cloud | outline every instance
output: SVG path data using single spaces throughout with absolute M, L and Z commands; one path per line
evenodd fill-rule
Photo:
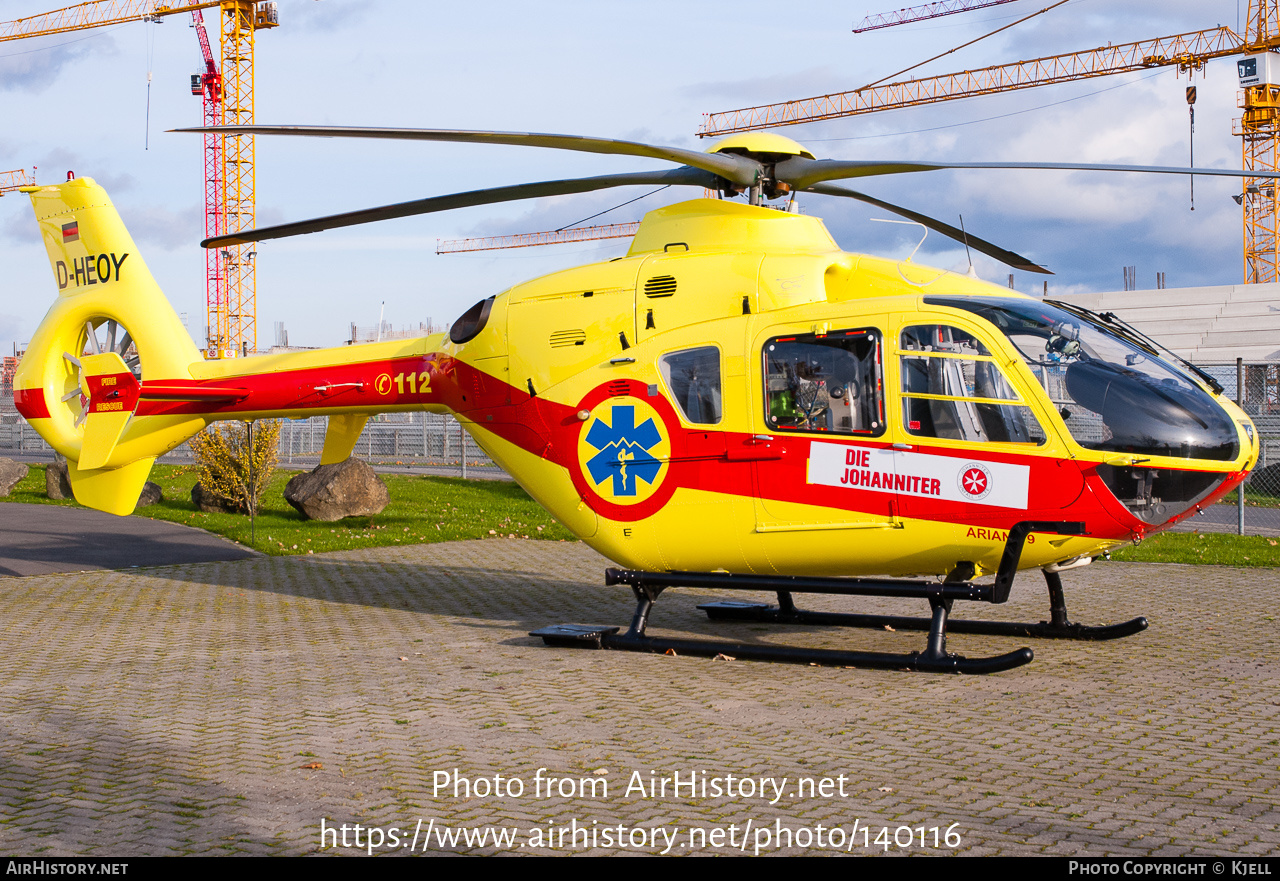
M 709 81 L 689 84 L 680 91 L 686 98 L 723 100 L 739 106 L 752 106 L 832 93 L 859 87 L 865 83 L 853 83 L 849 74 L 830 67 L 816 67 L 781 76 L 774 75 L 733 80 Z
M 131 206 L 122 209 L 121 213 L 132 236 L 139 245 L 150 245 L 166 250 L 189 247 L 203 238 L 204 223 L 202 207 L 193 206 L 176 211 L 157 205 Z
M 279 3 L 281 24 L 299 32 L 335 32 L 349 29 L 366 19 L 374 5 L 362 0 L 290 0 Z
M 41 239 L 38 227 L 30 208 L 24 197 L 20 197 L 21 201 L 17 198 L 6 198 L 0 202 L 0 209 L 4 209 L 5 218 L 0 228 L 0 236 L 20 244 L 41 246 Z
M 5 313 L 0 313 L 0 340 L 16 340 L 24 338 L 28 331 L 26 323 L 17 316 Z
M 36 93 L 42 92 L 55 82 L 65 67 L 95 55 L 115 55 L 115 42 L 102 31 L 91 31 L 87 34 L 69 39 L 65 35 L 31 40 L 31 47 L 26 43 L 11 43 L 6 45 L 27 47 L 0 56 L 0 91 L 24 91 Z M 61 43 L 51 43 L 56 39 L 62 39 Z
M 627 205 L 621 204 L 650 192 L 657 188 L 626 187 L 607 192 L 538 200 L 521 213 L 499 218 L 489 218 L 468 228 L 463 235 L 471 237 L 501 236 L 559 229 L 568 226 L 625 223 L 640 219 L 646 213 L 665 204 L 701 195 L 700 191 L 686 187 L 671 187 Z M 590 216 L 607 211 L 600 217 Z
M 44 184 L 63 182 L 68 172 L 74 172 L 78 169 L 101 167 L 104 163 L 95 161 L 79 153 L 60 147 L 55 147 L 40 156 L 36 164 L 37 183 Z M 102 186 L 113 196 L 136 189 L 139 183 L 136 177 L 128 173 L 116 174 L 107 172 L 92 174 L 93 179 Z

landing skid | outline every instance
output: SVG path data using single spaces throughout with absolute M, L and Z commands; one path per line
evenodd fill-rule
M 797 608 L 789 591 L 778 591 L 778 605 L 732 601 L 711 602 L 697 606 L 713 620 L 726 621 L 837 626 L 919 631 L 931 630 L 931 618 L 885 615 L 816 612 Z M 1112 625 L 1084 625 L 1068 621 L 1061 579 L 1057 573 L 1044 571 L 1050 597 L 1050 620 L 1036 623 L 956 619 L 952 618 L 947 621 L 947 631 L 957 633 L 1098 641 L 1116 639 L 1132 635 L 1147 629 L 1149 621 L 1143 616 Z
M 531 632 L 552 646 L 622 650 L 840 666 L 979 674 L 1003 671 L 1029 663 L 1034 657 L 1030 647 L 985 658 L 968 658 L 945 651 L 948 626 L 959 632 L 1068 636 L 1072 638 L 1112 638 L 1146 628 L 1145 618 L 1108 628 L 1084 628 L 1067 622 L 1060 581 L 1055 574 L 1048 574 L 1054 621 L 1037 625 L 1019 625 L 1000 622 L 950 622 L 949 618 L 955 599 L 1003 604 L 1008 598 L 1026 537 L 1032 532 L 1073 535 L 1084 534 L 1083 523 L 1025 521 L 1011 528 L 994 584 L 974 585 L 972 564 L 960 566 L 942 583 L 900 580 L 750 576 L 715 573 L 662 573 L 606 569 L 606 584 L 629 584 L 638 601 L 630 628 L 620 635 L 618 627 L 558 625 Z M 679 586 L 778 592 L 780 607 L 737 603 L 710 603 L 712 619 L 771 621 L 782 623 L 823 623 L 856 626 L 889 626 L 929 631 L 925 651 L 900 654 L 844 651 L 679 638 L 657 638 L 644 635 L 653 604 L 665 589 Z M 791 600 L 792 593 L 809 593 L 920 598 L 930 602 L 930 618 L 900 618 L 895 616 L 839 615 L 798 610 Z M 1125 629 L 1106 637 L 1097 633 Z M 1082 629 L 1094 635 L 1077 635 Z
M 999 672 L 1027 664 L 1034 658 L 1031 648 L 1022 648 L 1006 654 L 985 658 L 966 658 L 945 652 L 945 645 L 935 655 L 927 651 L 904 654 L 861 652 L 737 643 L 679 638 L 655 638 L 630 633 L 619 634 L 620 627 L 596 627 L 580 625 L 556 625 L 532 632 L 532 636 L 540 636 L 547 646 L 606 649 L 706 657 L 811 664 L 879 669 L 903 669 L 916 671 L 977 674 Z

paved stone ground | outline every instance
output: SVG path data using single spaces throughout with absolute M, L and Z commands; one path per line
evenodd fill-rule
M 630 592 L 602 586 L 603 560 L 581 544 L 501 540 L 0 580 L 0 849 L 16 855 L 307 854 L 321 850 L 321 826 L 397 827 L 408 841 L 420 818 L 432 851 L 618 852 L 612 829 L 675 833 L 672 853 L 749 850 L 781 826 L 793 831 L 788 852 L 816 852 L 835 826 L 845 844 L 887 827 L 906 850 L 968 854 L 1269 855 L 1280 853 L 1280 571 L 1104 563 L 1063 576 L 1073 617 L 1095 624 L 1148 614 L 1152 628 L 1114 643 L 1032 642 L 1038 656 L 1031 666 L 980 678 L 542 648 L 526 631 L 553 622 L 625 623 L 630 618 Z M 683 590 L 664 595 L 653 616 L 653 632 L 905 652 L 922 646 L 919 634 L 709 624 L 693 608 L 707 593 Z M 783 798 L 627 791 L 632 773 L 787 778 Z M 524 797 L 433 792 L 435 773 L 521 780 Z M 1042 580 L 1032 575 L 1015 584 L 1014 599 L 991 616 L 1040 620 L 1045 614 Z M 540 767 L 556 778 L 605 780 L 609 794 L 534 794 Z M 954 635 L 949 648 L 972 656 L 1006 651 L 1025 642 L 1013 639 Z M 512 830 L 515 844 L 451 844 L 439 834 Z M 546 833 L 577 823 L 596 832 L 547 844 Z M 800 794 L 799 779 L 832 778 L 832 791 Z M 902 611 L 900 603 L 859 601 L 858 608 Z M 815 598 L 812 607 L 847 607 L 841 598 Z M 332 835 L 324 852 L 355 852 Z M 933 847 L 951 826 L 960 843 Z
M 129 568 L 142 560 L 148 566 L 238 560 L 255 556 L 257 552 L 201 529 L 150 519 L 144 516 L 123 517 L 84 508 L 34 504 L 0 503 L 0 575 L 39 575 L 90 570 Z

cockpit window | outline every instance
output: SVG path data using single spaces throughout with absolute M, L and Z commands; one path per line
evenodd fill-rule
M 663 379 L 675 402 L 689 422 L 697 424 L 718 424 L 721 420 L 721 377 L 719 349 L 713 346 L 706 346 L 666 354 L 659 359 L 659 366 Z
M 820 334 L 802 334 L 772 338 L 764 346 L 765 396 L 765 417 L 770 429 L 875 436 L 884 432 L 884 411 L 880 335 L 874 329 L 856 329 Z
M 1225 461 L 1238 456 L 1238 438 L 1234 424 L 1206 390 L 1154 352 L 1120 337 L 1109 329 L 1070 312 L 1040 301 L 991 297 L 941 298 L 926 297 L 925 303 L 964 310 L 987 320 L 1007 336 L 1046 392 L 1075 441 L 1087 449 Z
M 961 441 L 1042 444 L 1047 439 L 1030 408 L 1024 405 L 981 341 L 961 329 L 946 325 L 932 324 L 909 326 L 901 331 L 899 348 L 904 427 L 912 435 Z
M 982 342 L 963 330 L 945 325 L 918 325 L 906 327 L 902 330 L 900 346 L 903 350 L 933 352 L 941 354 L 967 356 L 990 356 L 990 352 Z

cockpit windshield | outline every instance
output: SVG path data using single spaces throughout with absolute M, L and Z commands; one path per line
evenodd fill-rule
M 927 298 L 926 304 L 965 310 L 987 320 L 1007 336 L 1043 387 L 1075 441 L 1085 448 L 1139 454 L 1228 461 L 1238 456 L 1238 435 L 1233 422 L 1207 391 L 1152 350 L 1118 336 L 1115 332 L 1082 316 L 1040 301 L 993 297 Z

